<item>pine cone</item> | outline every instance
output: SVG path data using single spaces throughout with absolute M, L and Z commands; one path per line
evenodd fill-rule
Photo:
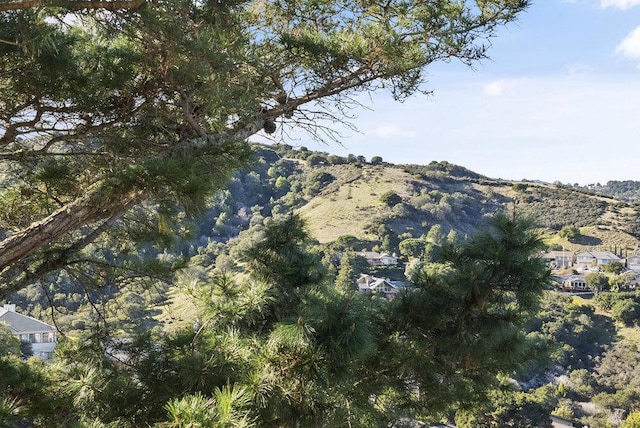
M 270 119 L 266 119 L 264 122 L 263 127 L 264 131 L 268 134 L 272 134 L 275 133 L 276 129 L 276 125 L 274 121 Z

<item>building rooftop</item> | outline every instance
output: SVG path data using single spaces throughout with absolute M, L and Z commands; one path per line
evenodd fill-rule
M 55 330 L 53 327 L 43 322 L 31 317 L 15 312 L 15 305 L 4 305 L 4 307 L 0 309 L 0 322 L 6 323 L 14 334 L 19 334 L 39 332 L 50 332 Z

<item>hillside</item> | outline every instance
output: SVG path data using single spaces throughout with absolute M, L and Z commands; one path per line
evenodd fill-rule
M 355 168 L 340 166 L 333 166 L 325 169 L 337 178 L 319 194 L 312 198 L 298 210 L 308 222 L 313 236 L 323 243 L 334 241 L 340 236 L 349 234 L 363 240 L 375 240 L 377 236 L 373 233 L 374 225 L 395 217 L 394 209 L 385 205 L 381 200 L 382 195 L 391 191 L 406 199 L 412 196 L 413 182 L 412 177 L 405 172 L 396 168 L 386 167 L 367 167 Z M 406 226 L 410 228 L 416 226 Z
M 418 237 L 427 233 L 433 225 L 439 225 L 446 234 L 452 230 L 463 236 L 472 233 L 482 222 L 485 216 L 500 210 L 516 211 L 534 216 L 548 234 L 549 243 L 575 250 L 625 248 L 632 250 L 637 246 L 640 235 L 637 204 L 595 194 L 568 186 L 529 182 L 507 182 L 483 177 L 464 168 L 444 162 L 434 162 L 426 166 L 411 165 L 372 164 L 361 159 L 348 159 L 276 146 L 275 148 L 260 147 L 258 151 L 262 159 L 270 158 L 273 162 L 267 171 L 279 170 L 275 177 L 260 177 L 265 186 L 282 176 L 290 185 L 289 192 L 269 200 L 274 204 L 297 210 L 307 220 L 313 236 L 321 243 L 329 243 L 344 235 L 351 235 L 372 245 L 380 244 L 385 235 L 391 234 L 399 238 Z M 570 224 L 582 228 L 583 239 L 576 243 L 561 239 L 555 234 Z M 402 202 L 390 207 L 382 201 L 382 196 L 390 191 L 400 196 Z M 271 207 L 265 205 L 260 214 L 267 215 L 273 211 Z M 246 188 L 242 193 L 247 194 L 256 193 Z M 239 202 L 248 209 L 253 205 Z
M 254 314 L 265 314 L 261 305 L 273 298 L 247 272 L 246 250 L 261 240 L 273 219 L 287 220 L 292 211 L 301 214 L 314 241 L 305 247 L 323 267 L 327 284 L 338 285 L 341 274 L 352 287 L 360 272 L 405 282 L 424 261 L 426 270 L 438 265 L 436 245 L 473 234 L 489 215 L 502 211 L 533 216 L 541 224 L 548 249 L 587 250 L 611 250 L 623 255 L 639 247 L 638 205 L 569 186 L 522 181 L 510 182 L 488 178 L 447 162 L 433 162 L 428 165 L 395 165 L 354 156 L 344 158 L 285 146 L 255 146 L 256 162 L 233 176 L 224 189 L 211 198 L 203 214 L 192 222 L 178 215 L 173 240 L 146 243 L 134 253 L 148 270 L 136 272 L 116 266 L 118 254 L 107 254 L 105 260 L 116 265 L 111 271 L 102 263 L 99 271 L 62 271 L 14 295 L 11 301 L 24 312 L 48 320 L 54 315 L 56 325 L 70 337 L 78 338 L 107 330 L 111 341 L 128 346 L 128 338 L 140 334 L 143 341 L 155 334 L 170 339 L 160 354 L 154 342 L 142 355 L 173 356 L 184 350 L 186 371 L 198 361 L 218 363 L 211 356 L 230 355 L 236 363 L 237 328 L 225 329 L 230 319 L 248 314 L 244 325 L 254 326 Z M 490 403 L 474 417 L 518 417 L 539 419 L 554 414 L 603 428 L 629 409 L 640 408 L 636 371 L 640 296 L 623 277 L 610 276 L 613 291 L 587 300 L 548 290 L 544 292 L 538 313 L 528 313 L 524 333 L 536 343 L 534 358 L 508 380 L 523 389 L 492 391 Z M 302 313 L 310 319 L 332 307 L 338 310 L 359 305 L 370 300 L 343 300 L 342 294 L 331 291 L 332 300 L 305 299 Z M 393 266 L 372 266 L 345 249 L 397 252 L 399 263 Z M 446 313 L 453 300 L 447 293 L 442 307 L 416 306 L 418 318 Z M 209 339 L 225 348 L 203 353 L 201 361 L 193 358 L 194 349 Z M 424 243 L 419 265 L 406 249 L 412 240 Z M 456 354 L 460 348 L 450 332 L 442 335 L 444 345 Z M 223 336 L 194 333 L 196 327 L 219 328 Z M 374 295 L 372 307 L 384 308 L 388 301 Z M 547 426 L 524 423 L 498 423 L 494 426 Z M 568 226 L 579 229 L 576 236 L 560 233 Z M 307 312 L 313 301 L 318 303 L 317 311 Z M 176 277 L 164 265 L 178 268 Z M 443 290 L 449 290 L 449 281 L 443 282 Z M 105 248 L 99 240 L 94 249 Z M 353 259 L 345 264 L 345 253 Z M 406 313 L 402 309 L 392 320 Z M 144 341 L 130 346 L 146 346 Z
M 510 182 L 488 178 L 447 162 L 433 162 L 428 165 L 393 165 L 378 160 L 372 163 L 359 156 L 340 157 L 282 145 L 270 146 L 255 145 L 255 163 L 232 177 L 225 189 L 212 197 L 205 212 L 192 223 L 178 219 L 182 232 L 164 243 L 151 242 L 142 250 L 146 257 L 166 261 L 191 259 L 191 263 L 206 269 L 233 269 L 244 242 L 251 242 L 255 233 L 272 217 L 298 211 L 306 221 L 311 236 L 321 244 L 334 246 L 333 251 L 340 251 L 348 241 L 348 246 L 358 250 L 379 250 L 401 254 L 399 244 L 405 239 L 431 236 L 437 238 L 471 236 L 488 215 L 502 211 L 523 213 L 533 216 L 543 228 L 545 240 L 549 248 L 579 252 L 586 250 L 609 250 L 625 256 L 639 247 L 640 225 L 637 203 L 621 201 L 569 186 L 529 182 Z M 87 303 L 83 297 L 86 285 L 63 273 L 49 279 L 58 289 L 54 304 L 63 304 L 70 313 L 60 319 L 72 329 L 82 325 L 70 314 Z M 50 298 L 35 285 L 11 298 L 29 313 L 38 314 L 49 305 Z M 564 226 L 577 226 L 581 234 L 579 239 L 562 238 L 559 233 Z M 402 265 L 396 271 L 379 273 L 402 280 L 404 269 Z M 162 323 L 180 323 L 180 316 L 166 314 Z M 397 195 L 391 204 L 383 197 L 390 194 Z M 190 312 L 181 306 L 175 310 L 176 314 Z M 147 299 L 158 301 L 164 298 L 151 295 Z M 140 301 L 138 310 L 143 311 L 146 302 Z
M 298 211 L 306 221 L 311 236 L 325 247 L 334 246 L 327 254 L 348 247 L 358 250 L 377 250 L 400 254 L 400 242 L 424 236 L 432 240 L 471 236 L 487 216 L 500 211 L 524 213 L 533 216 L 543 228 L 544 237 L 549 249 L 565 249 L 569 251 L 611 250 L 625 257 L 639 247 L 640 223 L 637 203 L 622 201 L 565 185 L 528 182 L 510 182 L 488 178 L 447 162 L 433 162 L 428 165 L 392 165 L 379 160 L 372 163 L 359 156 L 340 157 L 282 145 L 270 146 L 255 145 L 255 163 L 233 175 L 224 190 L 212 197 L 202 215 L 190 222 L 183 218 L 175 219 L 181 230 L 170 240 L 150 242 L 140 251 L 149 259 L 162 261 L 187 260 L 203 269 L 233 269 L 244 243 L 251 242 L 256 233 L 271 218 Z M 62 322 L 73 328 L 83 325 L 70 314 L 86 304 L 84 297 L 86 285 L 63 272 L 48 279 L 58 287 L 53 304 L 63 304 L 70 313 Z M 50 303 L 50 297 L 35 285 L 11 298 L 29 313 L 39 315 Z M 579 239 L 568 239 L 559 233 L 565 226 L 577 226 L 581 232 Z M 402 262 L 397 271 L 379 273 L 402 280 L 404 269 Z M 147 234 L 151 237 L 157 235 L 157 225 L 150 223 Z M 180 318 L 168 313 L 163 322 L 178 322 Z M 396 195 L 391 204 L 383 196 Z M 151 295 L 147 298 L 156 301 L 164 298 Z M 142 311 L 146 304 L 142 301 L 137 304 Z M 181 306 L 176 313 L 186 312 Z

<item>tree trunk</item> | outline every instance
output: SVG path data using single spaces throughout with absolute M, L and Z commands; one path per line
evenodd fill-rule
M 20 10 L 31 9 L 46 7 L 61 7 L 70 10 L 102 9 L 107 10 L 136 9 L 145 4 L 145 0 L 113 0 L 107 1 L 97 0 L 81 0 L 67 1 L 45 0 L 20 0 L 16 1 L 8 1 L 0 4 L 0 11 Z
M 110 217 L 117 213 L 122 212 L 139 202 L 143 193 L 139 191 L 134 192 L 128 191 L 124 192 L 99 184 L 84 196 L 73 201 L 47 217 L 16 233 L 11 235 L 0 243 L 0 272 L 29 255 L 49 244 L 65 234 L 92 222 Z

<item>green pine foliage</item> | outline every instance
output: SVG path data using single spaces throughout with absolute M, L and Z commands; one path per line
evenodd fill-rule
M 43 262 L 53 246 L 75 254 L 113 227 L 114 222 L 134 207 L 150 207 L 164 214 L 202 212 L 205 199 L 221 188 L 231 173 L 248 162 L 246 139 L 258 133 L 287 135 L 288 126 L 305 129 L 313 139 L 336 140 L 339 132 L 319 123 L 349 117 L 353 96 L 388 89 L 397 100 L 421 91 L 426 66 L 455 57 L 470 65 L 486 57 L 487 41 L 495 35 L 496 28 L 514 20 L 528 5 L 527 0 L 487 1 L 476 6 L 444 3 L 387 6 L 381 3 L 305 1 L 275 5 L 252 1 L 211 2 L 181 1 L 147 7 L 136 2 L 84 2 L 78 5 L 59 0 L 40 5 L 23 1 L 4 4 L 0 10 L 1 98 L 0 160 L 9 177 L 3 176 L 3 199 L 9 199 L 0 205 L 0 229 L 22 232 L 2 237 L 0 248 L 2 283 L 21 279 L 21 273 L 29 269 L 37 279 L 74 261 L 69 256 L 50 266 Z M 329 180 L 324 172 L 306 186 L 315 195 Z M 0 287 L 3 296 L 25 286 Z M 324 160 L 310 154 L 312 164 L 329 164 Z
M 510 220 L 504 216 L 496 216 L 489 229 L 477 235 L 474 239 L 458 248 L 448 248 L 443 255 L 443 264 L 450 269 L 419 276 L 415 283 L 417 290 L 398 297 L 390 304 L 394 311 L 390 333 L 397 338 L 389 344 L 399 348 L 392 354 L 409 361 L 410 376 L 431 393 L 422 404 L 428 413 L 470 405 L 483 396 L 485 390 L 496 381 L 496 372 L 515 370 L 527 355 L 531 346 L 522 333 L 521 326 L 536 307 L 538 299 L 545 285 L 548 273 L 540 261 L 531 258 L 531 254 L 541 247 L 542 243 L 537 235 L 531 232 L 531 224 L 523 219 Z M 398 338 L 409 338 L 408 343 Z M 430 358 L 419 358 L 430 354 Z
M 0 7 L 0 118 L 5 125 L 0 134 L 0 296 L 10 298 L 30 314 L 57 323 L 65 332 L 52 365 L 18 359 L 15 340 L 0 341 L 0 426 L 385 426 L 414 419 L 512 425 L 544 424 L 547 411 L 578 416 L 571 394 L 592 399 L 613 416 L 638 407 L 637 385 L 627 382 L 626 366 L 636 366 L 633 345 L 608 348 L 613 329 L 595 311 L 556 299 L 533 316 L 548 273 L 534 255 L 542 249 L 540 238 L 522 217 L 494 216 L 491 228 L 475 233 L 488 215 L 508 207 L 514 214 L 529 213 L 552 231 L 569 225 L 638 232 L 636 207 L 563 186 L 500 183 L 446 162 L 396 168 L 376 157 L 320 155 L 304 148 L 251 146 L 245 140 L 256 133 L 286 135 L 289 125 L 308 130 L 313 138 L 337 139 L 335 130 L 318 125 L 320 119 L 347 117 L 356 95 L 385 88 L 400 100 L 421 90 L 426 65 L 455 57 L 469 65 L 486 56 L 487 40 L 528 6 L 528 1 L 388 3 L 298 1 L 274 5 L 251 1 L 150 3 L 132 10 L 118 2 L 87 3 L 78 11 L 72 3 L 54 0 L 37 9 L 19 0 Z M 359 295 L 350 284 L 362 268 L 346 257 L 335 282 L 319 260 L 336 258 L 310 240 L 303 221 L 291 212 L 329 200 L 342 209 L 347 201 L 358 200 L 345 214 L 352 221 L 339 232 L 355 236 L 339 245 L 397 251 L 423 257 L 410 268 L 416 286 L 391 300 Z M 558 386 L 556 396 L 545 389 L 521 393 L 505 388 L 505 377 L 522 375 L 521 363 L 537 355 L 542 345 L 550 345 L 550 360 L 570 370 L 570 384 Z M 168 329 L 169 321 L 155 318 L 162 306 L 181 296 L 168 291 L 176 282 L 189 298 L 179 327 Z M 630 325 L 637 321 L 635 299 L 610 302 L 616 317 Z M 411 239 L 429 240 L 429 245 L 408 248 Z M 597 370 L 595 382 L 577 370 Z M 538 328 L 521 329 L 527 317 Z M 365 198 L 357 188 L 364 182 L 369 190 Z M 588 243 L 600 244 L 599 238 L 584 236 Z M 381 195 L 396 195 L 381 205 Z
M 526 358 L 528 343 L 518 329 L 526 315 L 530 313 L 546 280 L 546 269 L 532 256 L 540 242 L 526 221 L 497 216 L 489 229 L 460 247 L 450 249 L 444 262 L 447 274 L 424 275 L 425 280 L 391 301 L 364 296 L 352 288 L 337 286 L 322 267 L 319 255 L 313 252 L 301 218 L 293 215 L 265 224 L 257 239 L 244 250 L 244 272 L 235 275 L 203 272 L 183 276 L 182 287 L 198 310 L 191 325 L 170 334 L 144 332 L 117 338 L 106 328 L 80 340 L 59 344 L 57 361 L 45 372 L 47 392 L 58 395 L 52 405 L 68 406 L 63 419 L 81 424 L 132 426 L 151 424 L 162 426 L 385 426 L 403 418 L 451 419 L 456 412 L 482 402 L 486 390 L 497 384 L 496 374 L 513 372 Z M 43 416 L 45 423 L 63 420 L 61 415 Z M 28 407 L 21 415 L 28 419 L 34 412 Z
M 371 268 L 366 259 L 352 251 L 344 251 L 339 262 L 339 268 L 336 276 L 335 283 L 335 287 L 345 290 L 351 290 L 355 289 L 355 284 L 361 273 L 367 273 Z

